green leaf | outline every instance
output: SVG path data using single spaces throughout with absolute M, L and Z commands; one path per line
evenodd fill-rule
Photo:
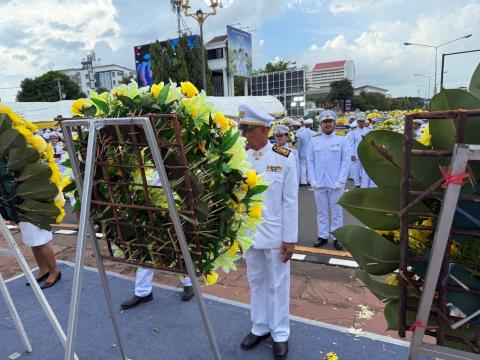
M 468 91 L 473 95 L 478 98 L 480 99 L 480 63 L 478 64 L 473 74 L 470 82 Z
M 466 109 L 480 109 L 480 99 L 469 93 L 463 90 L 455 89 L 444 89 L 433 97 L 430 104 L 430 111 L 436 111 Z M 431 120 L 429 123 L 429 128 L 432 139 L 432 145 L 434 149 L 448 150 L 452 150 L 455 143 L 455 134 L 456 130 L 454 119 Z M 480 117 L 467 118 L 465 132 L 465 143 L 470 144 L 480 144 Z
M 58 188 L 53 184 L 49 183 L 48 178 L 43 181 L 30 181 L 24 182 L 17 186 L 16 195 L 24 199 L 28 199 L 42 201 L 52 201 L 58 193 Z
M 29 147 L 23 147 L 19 148 L 15 147 L 15 148 L 10 149 L 8 157 L 7 167 L 11 170 L 17 171 L 21 170 L 28 164 L 38 161 L 40 158 L 39 152 L 34 149 Z
M 268 185 L 257 185 L 247 191 L 246 198 L 250 198 L 256 195 L 264 192 L 268 187 Z
M 400 247 L 372 230 L 359 226 L 349 225 L 338 229 L 332 232 L 336 239 L 340 241 L 351 254 L 362 269 L 373 275 L 383 275 L 391 273 L 397 269 L 399 265 Z
M 403 166 L 403 135 L 395 132 L 384 130 L 378 130 L 371 132 L 364 136 L 358 147 L 358 152 L 359 158 L 365 170 L 371 179 L 380 187 L 391 187 L 400 188 L 401 174 Z M 416 156 L 411 158 L 411 185 L 413 190 L 423 190 L 438 180 L 441 176 L 438 166 L 447 162 L 441 158 L 421 157 Z M 429 149 L 416 141 L 413 141 L 413 149 L 425 150 Z
M 83 111 L 83 114 L 87 117 L 92 117 L 96 116 L 97 112 L 97 108 L 95 106 L 91 106 L 87 108 Z
M 195 205 L 196 212 L 197 218 L 199 222 L 204 222 L 207 218 L 209 214 L 210 211 L 208 206 L 205 202 L 201 201 L 197 201 Z
M 118 96 L 117 98 L 121 101 L 123 105 L 129 109 L 135 108 L 136 104 L 132 99 L 126 96 Z
M 18 147 L 18 148 L 22 148 L 26 147 L 26 142 L 24 137 L 15 129 L 11 128 L 4 131 L 0 134 L 0 154 L 1 154 L 11 148 Z
M 17 179 L 18 182 L 33 181 L 39 180 L 48 179 L 52 176 L 52 172 L 49 166 L 40 162 L 34 162 L 36 163 L 29 164 L 24 167 L 20 175 Z
M 12 127 L 12 122 L 10 119 L 6 114 L 2 113 L 1 115 L 0 113 L 0 134 L 4 132 L 5 130 L 13 128 Z
M 394 300 L 399 298 L 399 292 L 398 287 L 380 282 L 373 279 L 365 270 L 359 269 L 357 272 L 357 276 L 365 285 L 379 300 L 383 302 L 386 300 L 391 301 L 389 300 Z
M 400 210 L 400 193 L 398 188 L 372 188 L 364 189 L 356 188 L 344 194 L 338 202 L 342 207 L 358 219 L 362 223 L 370 228 L 378 230 L 399 230 L 399 219 L 398 214 Z M 414 206 L 411 210 L 413 212 L 430 213 L 429 209 L 422 203 Z M 409 217 L 409 223 L 413 223 L 418 220 L 418 216 L 413 215 Z
M 393 300 L 386 305 L 384 309 L 384 315 L 387 321 L 388 326 L 386 330 L 398 330 L 399 326 L 398 315 L 399 317 L 399 304 L 398 300 Z M 407 308 L 406 315 L 406 328 L 409 330 L 416 319 L 416 311 L 408 310 Z M 407 305 L 410 306 L 418 307 L 418 298 L 407 298 Z M 432 319 L 429 320 L 432 321 Z
M 168 95 L 170 87 L 170 83 L 164 86 L 160 92 L 160 93 L 157 100 L 157 104 L 161 106 L 163 106 L 164 105 Z
M 450 291 L 447 294 L 447 298 L 448 302 L 452 302 L 456 306 L 458 307 L 468 316 L 480 309 L 480 299 L 478 295 L 470 293 L 467 293 Z M 476 291 L 480 290 L 480 280 L 469 273 L 458 265 L 454 265 L 450 273 L 454 277 L 470 289 Z M 461 286 L 452 278 L 450 276 L 447 282 L 451 285 Z
M 228 138 L 226 141 L 224 141 L 220 147 L 219 152 L 222 153 L 223 153 L 229 150 L 236 142 L 240 135 L 240 132 L 236 132 L 233 136 L 229 137 Z
M 94 104 L 103 114 L 108 115 L 109 113 L 109 107 L 107 103 L 99 99 L 95 98 L 90 98 L 90 99 Z

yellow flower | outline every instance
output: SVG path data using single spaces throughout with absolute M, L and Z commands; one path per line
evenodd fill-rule
M 0 113 L 5 113 L 10 119 L 13 123 L 15 125 L 24 125 L 24 123 L 22 119 L 9 107 L 0 103 Z
M 36 150 L 41 154 L 42 154 L 47 150 L 48 146 L 48 145 L 42 136 L 38 135 L 34 135 L 33 138 L 33 143 L 32 143 Z
M 49 162 L 49 166 L 52 172 L 52 175 L 50 179 L 50 182 L 54 184 L 58 187 L 60 188 L 62 183 L 62 177 L 61 173 L 58 168 L 55 162 L 53 161 L 51 162 Z
M 249 186 L 248 188 L 248 184 L 241 184 L 240 187 L 242 191 L 247 192 L 248 192 Z
M 72 183 L 72 178 L 70 176 L 66 176 L 62 178 L 61 188 L 62 190 Z
M 209 286 L 215 284 L 218 280 L 218 273 L 215 272 L 215 271 L 211 271 L 207 276 L 204 276 L 204 281 L 205 285 Z
M 66 214 L 64 209 L 62 207 L 60 210 L 60 214 L 58 215 L 56 219 L 56 223 L 61 223 L 65 215 Z
M 26 126 L 22 125 L 16 125 L 18 126 L 14 126 L 14 127 L 25 139 L 28 144 L 33 144 L 33 133 L 29 130 L 28 130 Z
M 114 97 L 124 96 L 124 88 L 120 87 L 117 87 L 113 89 L 111 93 Z
M 230 127 L 230 121 L 227 119 L 225 117 L 222 113 L 218 112 L 219 113 L 216 113 L 213 119 L 213 121 L 217 128 L 218 128 L 223 132 L 227 131 Z
M 51 144 L 48 144 L 44 154 L 44 157 L 50 162 L 48 163 L 54 162 L 54 152 L 53 148 Z
M 55 206 L 60 209 L 62 209 L 64 207 L 65 203 L 66 202 L 62 192 L 60 190 L 57 195 L 54 199 Z
M 389 285 L 396 286 L 398 285 L 398 278 L 397 274 L 391 274 L 391 275 L 386 278 L 385 277 L 384 283 Z
M 189 98 L 193 97 L 199 93 L 198 89 L 195 86 L 195 85 L 188 81 L 186 82 L 181 82 L 181 90 L 183 94 Z
M 327 353 L 325 357 L 324 356 L 323 360 L 339 360 L 339 358 L 337 354 L 333 352 L 328 352 L 330 353 Z
M 256 172 L 255 170 L 251 170 L 247 172 L 247 178 L 245 182 L 249 187 L 250 188 L 252 188 L 256 186 L 257 184 L 257 177 Z
M 239 247 L 239 243 L 236 241 L 235 240 L 233 244 L 227 252 L 227 255 L 231 257 L 234 257 L 238 251 Z
M 164 86 L 164 82 L 162 82 L 158 84 L 153 84 L 151 87 L 150 91 L 154 98 L 158 98 L 159 95 Z
M 86 99 L 81 98 L 76 100 L 72 104 L 70 109 L 71 113 L 75 116 L 83 116 L 83 114 L 84 110 L 90 106 Z
M 193 109 L 195 110 L 192 110 L 191 115 L 193 118 L 197 118 L 199 114 L 199 111 L 197 109 Z
M 249 210 L 249 216 L 253 218 L 260 218 L 261 216 L 261 212 L 262 206 L 259 204 L 255 204 L 251 206 Z
M 24 120 L 25 126 L 32 132 L 34 132 L 38 130 L 38 127 L 30 121 L 28 120 Z

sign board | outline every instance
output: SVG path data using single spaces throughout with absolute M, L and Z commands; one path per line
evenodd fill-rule
M 227 26 L 228 59 L 227 59 L 228 63 L 227 68 L 230 75 L 246 77 L 250 77 L 252 70 L 252 41 L 251 34 L 242 30 L 235 28 L 231 26 Z

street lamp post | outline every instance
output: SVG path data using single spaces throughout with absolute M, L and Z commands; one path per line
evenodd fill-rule
M 200 8 L 194 13 L 190 13 L 189 10 L 190 9 L 189 0 L 182 0 L 181 7 L 183 8 L 185 16 L 194 18 L 198 23 L 200 28 L 201 46 L 201 56 L 202 78 L 203 89 L 206 93 L 207 91 L 206 73 L 205 62 L 204 46 L 203 33 L 203 25 L 206 19 L 210 16 L 216 15 L 216 8 L 218 7 L 222 8 L 223 6 L 222 2 L 217 0 L 210 0 L 210 8 L 212 8 L 212 12 L 203 12 Z
M 434 83 L 434 89 L 433 94 L 436 94 L 437 90 L 437 64 L 438 48 L 451 43 L 459 40 L 468 38 L 472 36 L 472 34 L 468 34 L 461 37 L 455 39 L 436 46 L 432 45 L 414 43 L 406 42 L 404 42 L 404 45 L 409 46 L 419 46 L 433 48 L 435 49 L 435 64 Z
M 442 54 L 441 76 L 440 85 L 440 89 L 443 89 L 443 80 L 444 78 L 443 74 L 447 72 L 445 71 L 444 73 L 444 67 L 445 57 L 447 56 L 461 54 L 476 52 L 479 52 L 480 50 L 480 49 L 474 49 L 476 50 L 462 51 L 463 52 L 446 53 Z

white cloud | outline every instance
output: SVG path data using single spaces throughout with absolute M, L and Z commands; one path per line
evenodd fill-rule
M 480 16 L 480 4 L 472 4 L 450 9 L 430 17 L 422 16 L 410 23 L 404 21 L 384 22 L 374 22 L 369 25 L 367 30 L 355 37 L 349 39 L 342 35 L 338 35 L 333 38 L 322 43 L 312 43 L 299 59 L 310 66 L 318 62 L 330 61 L 343 59 L 354 60 L 356 71 L 356 86 L 369 84 L 381 86 L 390 89 L 394 95 L 413 94 L 412 88 L 415 89 L 415 82 L 422 82 L 427 79 L 414 78 L 413 73 L 434 74 L 434 50 L 429 48 L 406 46 L 402 43 L 407 41 L 411 42 L 437 45 L 468 33 L 480 34 L 480 25 L 477 20 Z M 449 61 L 449 77 L 462 79 L 464 86 L 473 69 L 468 69 L 468 74 L 462 66 L 456 66 L 462 59 L 453 57 Z M 463 40 L 455 43 L 450 49 L 457 51 L 474 47 L 473 43 L 468 40 Z M 449 52 L 445 46 L 442 51 Z M 441 53 L 439 49 L 439 60 Z
M 354 13 L 358 12 L 375 7 L 384 6 L 392 4 L 394 0 L 332 0 L 329 5 L 329 9 L 333 14 L 348 13 Z

